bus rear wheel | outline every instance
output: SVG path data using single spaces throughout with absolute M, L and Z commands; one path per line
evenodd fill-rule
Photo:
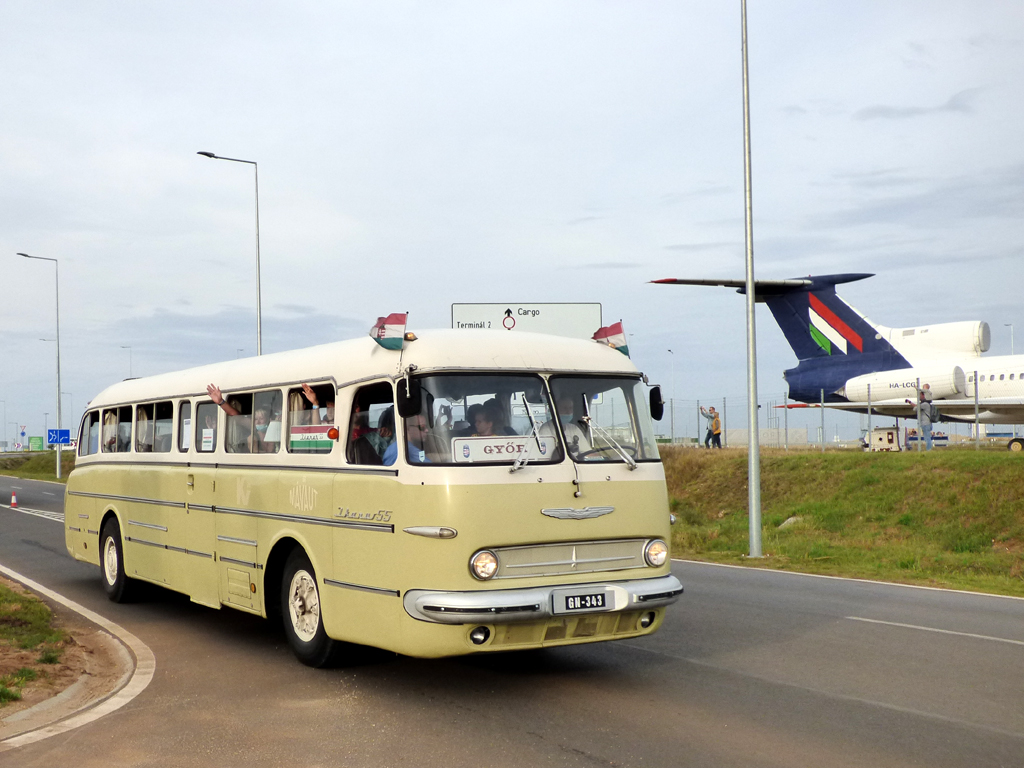
M 119 524 L 115 518 L 111 518 L 102 528 L 100 539 L 100 565 L 104 589 L 109 599 L 114 602 L 120 603 L 129 601 L 133 593 L 137 582 L 126 575 L 124 567 L 123 546 Z
M 303 664 L 317 668 L 330 665 L 337 643 L 328 637 L 324 628 L 318 585 L 315 572 L 304 550 L 296 549 L 289 556 L 285 565 L 281 586 L 281 610 L 286 637 L 295 655 Z
M 1008 450 L 1012 452 L 1020 452 L 1024 451 L 1024 439 L 1020 438 L 1014 438 L 1009 441 L 1008 446 Z

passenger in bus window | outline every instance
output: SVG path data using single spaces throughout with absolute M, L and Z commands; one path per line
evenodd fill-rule
M 518 434 L 515 429 L 507 424 L 501 404 L 497 397 L 493 397 L 485 402 L 484 407 L 489 408 L 494 419 L 493 424 L 493 434 L 501 436 L 515 436 Z
M 214 403 L 221 407 L 229 416 L 237 416 L 241 413 L 237 408 L 232 405 L 223 397 L 219 388 L 212 383 L 207 386 L 207 393 Z
M 473 434 L 474 437 L 488 437 L 498 435 L 497 427 L 500 423 L 500 416 L 497 406 L 489 401 L 480 410 L 476 412 L 474 419 L 475 430 Z
M 397 442 L 395 439 L 395 424 L 394 407 L 392 406 L 384 410 L 380 417 L 377 429 L 377 433 L 383 440 L 385 447 L 381 457 L 383 465 L 388 466 L 393 465 L 397 458 Z
M 325 412 L 322 421 L 321 419 L 319 399 L 314 389 L 304 382 L 301 386 L 305 397 L 312 406 L 311 423 L 315 425 L 324 424 L 334 424 L 335 410 L 335 404 L 333 399 L 328 399 L 325 403 Z
M 575 455 L 581 452 L 586 452 L 592 450 L 592 445 L 574 412 L 575 408 L 575 399 L 567 394 L 562 394 L 556 401 L 557 418 L 562 427 L 567 445 L 570 454 Z M 556 420 L 552 419 L 540 427 L 540 434 L 555 436 L 558 432 Z
M 405 427 L 407 439 L 407 455 L 410 463 L 420 464 L 425 463 L 433 463 L 428 453 L 438 454 L 438 447 L 433 444 L 433 440 L 437 437 L 430 432 L 425 415 L 421 413 L 405 419 Z

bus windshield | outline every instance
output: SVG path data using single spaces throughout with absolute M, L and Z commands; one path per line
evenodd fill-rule
M 423 376 L 418 379 L 421 388 L 422 406 L 419 414 L 405 419 L 408 462 L 415 464 L 446 464 L 547 463 L 561 461 L 563 457 L 543 379 L 538 376 L 502 374 L 449 374 Z
M 550 379 L 551 390 L 569 454 L 576 462 L 625 462 L 651 460 L 660 460 L 646 393 L 640 379 L 620 377 L 556 376 Z

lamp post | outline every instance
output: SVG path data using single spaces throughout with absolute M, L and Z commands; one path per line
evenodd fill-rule
M 68 392 L 62 392 L 61 394 L 69 397 L 70 409 L 72 417 L 74 413 L 73 402 L 73 395 Z
M 6 452 L 8 449 L 7 436 L 7 432 L 6 428 L 7 424 L 6 415 L 6 400 L 0 400 L 3 405 L 4 434 L 4 451 Z
M 121 345 L 121 349 L 127 349 L 129 352 L 129 378 L 133 378 L 132 363 L 132 345 Z
M 260 270 L 259 223 L 258 198 L 258 164 L 254 161 L 219 156 L 210 152 L 200 151 L 196 154 L 213 159 L 217 159 L 254 165 L 255 177 L 256 226 L 256 303 L 257 325 L 257 356 L 261 355 L 262 350 L 261 340 L 262 336 L 261 327 L 261 293 Z
M 26 258 L 53 262 L 55 266 L 56 308 L 56 391 L 57 409 L 56 413 L 57 423 L 57 429 L 61 430 L 61 397 L 60 368 L 59 323 L 59 264 L 56 258 L 32 256 L 28 254 L 19 252 L 18 255 Z M 56 478 L 61 479 L 61 446 L 58 442 L 56 449 Z

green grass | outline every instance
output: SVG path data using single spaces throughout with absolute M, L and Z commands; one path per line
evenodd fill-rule
M 38 664 L 54 664 L 59 662 L 67 639 L 65 631 L 52 627 L 53 617 L 51 611 L 43 602 L 31 595 L 20 593 L 0 584 L 0 644 L 12 648 L 27 650 L 39 650 Z M 36 679 L 42 673 L 31 667 L 24 667 L 0 677 L 0 706 L 9 701 L 20 700 L 20 692 L 26 683 Z
M 680 519 L 673 528 L 673 556 L 833 575 L 920 584 L 1020 596 L 1024 593 L 1024 457 L 1004 451 L 945 450 L 928 453 L 865 453 L 857 451 L 801 452 L 761 451 L 762 560 L 748 559 L 747 452 L 662 448 L 672 509 Z
M 19 478 L 65 482 L 74 466 L 75 455 L 72 450 L 62 451 L 62 478 L 58 481 L 56 477 L 56 460 L 54 451 L 30 453 L 22 453 L 0 454 L 0 475 L 14 476 Z

